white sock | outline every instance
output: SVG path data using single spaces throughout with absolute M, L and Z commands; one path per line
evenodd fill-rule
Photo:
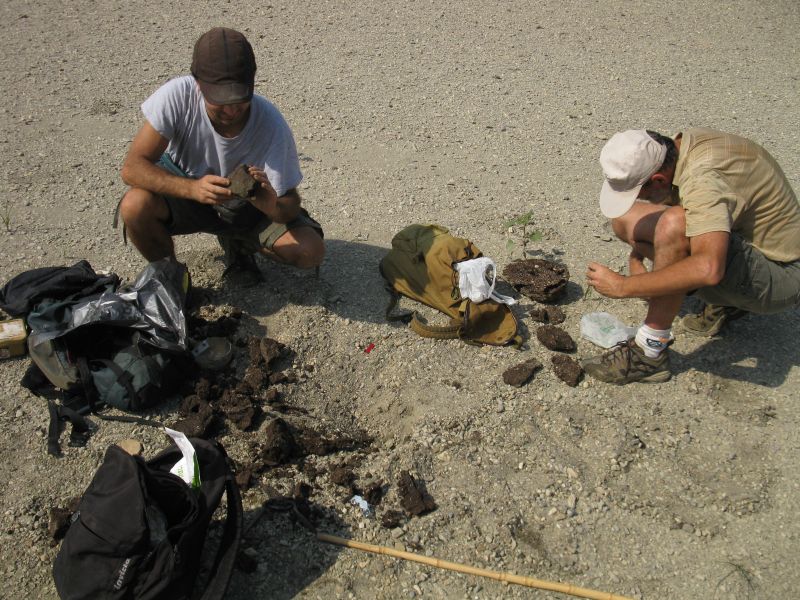
M 663 330 L 655 330 L 644 324 L 636 332 L 635 340 L 637 344 L 644 352 L 647 357 L 652 358 L 657 358 L 663 350 L 665 350 L 672 338 L 671 329 Z

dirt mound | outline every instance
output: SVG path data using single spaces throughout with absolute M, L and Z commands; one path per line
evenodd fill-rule
M 541 259 L 527 259 L 510 262 L 503 270 L 503 278 L 523 294 L 534 300 L 544 303 L 551 303 L 557 301 L 564 294 L 569 277 L 569 272 L 566 266 L 552 261 Z

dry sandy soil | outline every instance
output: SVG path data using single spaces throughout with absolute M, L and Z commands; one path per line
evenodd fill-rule
M 278 473 L 265 472 L 245 495 L 248 553 L 256 570 L 235 572 L 228 598 L 555 598 L 551 594 L 323 545 L 282 513 L 255 518 L 264 499 L 302 481 L 311 484 L 322 530 L 454 561 L 646 598 L 790 598 L 799 596 L 800 432 L 797 405 L 800 313 L 747 317 L 713 340 L 677 337 L 671 382 L 617 387 L 588 381 L 573 389 L 554 377 L 548 352 L 532 335 L 536 324 L 523 317 L 529 339 L 523 351 L 422 340 L 405 328 L 383 322 L 386 299 L 376 265 L 398 230 L 413 222 L 436 222 L 471 240 L 502 266 L 510 261 L 506 220 L 531 210 L 544 237 L 532 249 L 567 264 L 574 281 L 564 302 L 567 329 L 577 340 L 581 314 L 603 308 L 634 324 L 645 312 L 639 301 L 616 302 L 583 297 L 585 264 L 596 259 L 621 269 L 628 252 L 613 240 L 597 208 L 600 174 L 596 159 L 605 139 L 618 130 L 643 126 L 671 134 L 688 126 L 710 126 L 748 136 L 768 148 L 800 190 L 800 149 L 797 145 L 800 7 L 796 1 L 503 1 L 295 1 L 194 3 L 8 0 L 2 3 L 0 142 L 1 281 L 30 268 L 87 260 L 130 280 L 144 263 L 110 226 L 113 208 L 124 190 L 118 167 L 141 121 L 138 105 L 166 79 L 188 72 L 193 41 L 216 24 L 242 29 L 253 42 L 258 60 L 257 90 L 277 104 L 294 130 L 304 170 L 303 201 L 324 226 L 329 250 L 319 278 L 262 262 L 268 283 L 245 291 L 221 283 L 220 251 L 210 235 L 182 238 L 177 249 L 211 304 L 228 304 L 245 311 L 237 336 L 268 334 L 293 348 L 300 383 L 279 386 L 285 404 L 305 410 L 304 421 L 331 431 L 364 431 L 375 439 L 354 468 L 359 481 L 382 480 L 389 486 L 377 513 L 397 507 L 396 480 L 404 468 L 423 481 L 439 508 L 390 530 L 346 503 L 348 491 L 332 483 L 327 470 L 352 456 L 319 457 L 317 474 L 291 466 Z M 157 431 L 106 422 L 83 449 L 67 448 L 59 460 L 45 454 L 46 406 L 18 385 L 28 359 L 0 363 L 1 597 L 56 598 L 50 572 L 56 550 L 46 537 L 47 511 L 83 491 L 109 443 L 139 436 L 152 454 L 167 442 Z M 505 368 L 535 356 L 547 365 L 526 388 L 510 388 L 500 378 Z M 246 434 L 227 428 L 218 437 L 237 461 L 246 461 L 264 426 Z M 576 356 L 591 356 L 598 348 L 581 339 Z M 176 400 L 155 415 L 174 423 Z

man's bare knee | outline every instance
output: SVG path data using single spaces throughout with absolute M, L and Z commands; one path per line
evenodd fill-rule
M 162 198 L 146 190 L 139 188 L 131 188 L 126 193 L 120 203 L 120 215 L 125 223 L 129 226 L 142 220 L 150 220 L 154 219 L 161 220 L 165 219 L 166 205 Z
M 659 219 L 656 225 L 654 239 L 654 245 L 657 247 L 663 245 L 669 245 L 685 247 L 688 253 L 689 241 L 686 235 L 686 231 L 685 212 L 683 208 L 677 206 L 666 209 Z

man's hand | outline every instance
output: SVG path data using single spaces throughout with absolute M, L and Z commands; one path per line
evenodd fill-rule
M 214 175 L 206 175 L 198 179 L 192 181 L 190 199 L 191 199 L 203 204 L 217 205 L 222 204 L 231 199 L 232 193 L 228 187 L 231 181 L 226 178 Z
M 623 289 L 625 277 L 613 271 L 605 266 L 595 262 L 589 263 L 586 275 L 587 279 L 587 284 L 591 286 L 604 296 L 612 298 L 624 298 Z
M 248 173 L 260 184 L 255 196 L 260 196 L 263 201 L 270 203 L 274 203 L 277 199 L 277 195 L 266 174 L 263 170 L 253 166 L 248 166 Z

